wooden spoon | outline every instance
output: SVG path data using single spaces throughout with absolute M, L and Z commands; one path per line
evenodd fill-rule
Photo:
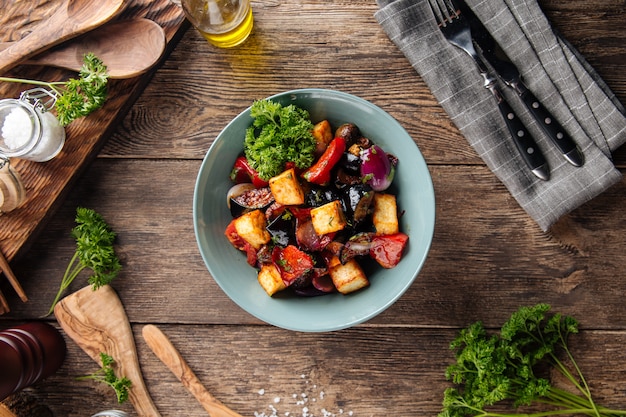
M 40 24 L 29 34 L 6 49 L 0 52 L 0 75 L 20 62 L 64 41 L 73 38 L 97 27 L 108 21 L 116 15 L 124 4 L 124 0 L 68 0 L 66 4 L 62 5 L 47 19 Z
M 63 330 L 93 359 L 101 365 L 100 358 L 100 353 L 105 353 L 109 355 L 115 360 L 117 365 L 116 374 L 120 377 L 125 376 L 131 380 L 131 386 L 129 390 L 129 398 L 139 416 L 152 417 L 161 417 L 146 388 L 140 368 L 132 331 L 123 305 L 112 287 L 105 285 L 94 291 L 90 285 L 64 298 L 55 306 L 54 313 Z
M 38 55 L 25 60 L 22 64 L 43 65 L 79 71 L 83 64 L 83 56 L 87 53 L 92 52 L 103 61 L 106 66 L 110 78 L 118 79 L 129 78 L 142 74 L 154 66 L 163 54 L 166 44 L 166 38 L 163 28 L 154 21 L 143 18 L 129 20 L 110 22 L 81 36 L 67 41 Z M 0 43 L 0 51 L 12 46 L 12 42 Z
M 178 351 L 160 329 L 153 325 L 147 325 L 143 327 L 142 332 L 144 339 L 155 354 L 174 374 L 201 404 L 211 417 L 242 417 L 241 415 L 230 409 L 210 394 L 202 384 L 182 357 Z

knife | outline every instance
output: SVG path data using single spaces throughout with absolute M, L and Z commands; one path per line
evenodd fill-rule
M 584 155 L 571 137 L 556 119 L 542 104 L 523 82 L 519 71 L 482 23 L 463 0 L 456 0 L 456 4 L 467 18 L 470 24 L 475 46 L 483 58 L 488 61 L 505 85 L 513 89 L 530 112 L 544 132 L 556 146 L 567 161 L 578 168 L 584 164 Z
M 484 79 L 484 87 L 490 90 L 494 96 L 515 145 L 524 161 L 534 175 L 540 179 L 546 181 L 550 180 L 550 169 L 547 161 L 531 134 L 527 129 L 506 100 L 498 87 L 496 78 L 490 74 L 483 62 L 477 62 L 480 72 Z

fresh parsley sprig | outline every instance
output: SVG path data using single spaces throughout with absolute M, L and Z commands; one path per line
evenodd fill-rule
M 481 323 L 477 322 L 462 330 L 449 346 L 455 351 L 456 362 L 446 369 L 446 377 L 457 386 L 448 388 L 444 392 L 443 409 L 438 417 L 461 417 L 470 416 L 493 417 L 543 417 L 570 414 L 580 414 L 597 417 L 624 416 L 626 411 L 608 409 L 596 404 L 586 381 L 568 346 L 567 337 L 578 332 L 578 323 L 574 318 L 557 314 L 549 315 L 550 305 L 539 304 L 531 307 L 523 307 L 513 314 L 502 327 L 499 334 L 489 335 Z M 540 376 L 546 366 L 562 374 L 578 394 L 553 386 L 548 378 Z M 515 408 L 537 404 L 545 407 L 541 411 L 526 413 L 496 411 L 493 406 L 503 401 L 510 401 Z M 563 354 L 566 359 L 560 359 Z
M 98 370 L 91 374 L 79 377 L 77 378 L 80 380 L 93 380 L 107 384 L 114 389 L 119 404 L 121 404 L 128 400 L 129 396 L 129 390 L 133 383 L 126 377 L 119 378 L 115 373 L 114 367 L 115 361 L 112 356 L 101 352 L 100 356 L 102 367 Z
M 0 81 L 22 83 L 48 87 L 58 96 L 55 105 L 59 122 L 62 126 L 66 126 L 76 119 L 87 115 L 101 107 L 107 99 L 107 91 L 108 77 L 107 68 L 101 60 L 92 53 L 89 53 L 83 56 L 83 64 L 80 70 L 78 79 L 72 78 L 66 81 L 50 82 L 41 81 L 8 77 L 0 77 Z
M 93 273 L 88 280 L 94 290 L 111 282 L 118 274 L 121 269 L 121 264 L 113 246 L 116 235 L 100 214 L 91 209 L 77 207 L 75 221 L 77 225 L 73 228 L 71 233 L 76 242 L 76 250 L 67 267 L 62 280 L 60 288 L 47 314 L 51 314 L 64 292 L 78 275 L 85 269 L 91 269 Z
M 257 171 L 261 179 L 266 180 L 281 173 L 285 169 L 286 162 L 293 162 L 297 168 L 307 169 L 314 161 L 314 152 L 317 145 L 312 133 L 313 125 L 307 111 L 292 104 L 285 106 L 266 99 L 254 101 L 249 112 L 254 119 L 252 126 L 247 129 L 244 144 L 244 153 L 252 168 Z

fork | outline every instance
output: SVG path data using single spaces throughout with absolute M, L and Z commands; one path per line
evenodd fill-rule
M 487 66 L 477 52 L 474 46 L 470 25 L 459 9 L 454 4 L 452 0 L 428 0 L 436 21 L 442 33 L 448 42 L 464 51 L 472 58 L 484 80 L 484 87 L 491 91 L 516 146 L 522 158 L 533 174 L 540 179 L 546 181 L 550 179 L 550 170 L 547 162 L 536 142 L 530 133 L 505 99 L 498 86 L 496 77 L 491 74 Z

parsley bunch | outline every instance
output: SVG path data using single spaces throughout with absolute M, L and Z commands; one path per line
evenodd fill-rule
M 88 280 L 94 290 L 111 282 L 117 275 L 122 268 L 113 246 L 116 235 L 101 216 L 93 210 L 79 207 L 75 219 L 77 225 L 73 228 L 71 233 L 76 241 L 76 250 L 68 265 L 62 280 L 60 288 L 48 313 L 51 314 L 63 293 L 83 270 L 89 268 L 93 273 Z
M 258 100 L 253 103 L 250 110 L 250 115 L 254 118 L 253 125 L 247 129 L 244 144 L 244 153 L 252 168 L 258 172 L 260 178 L 268 180 L 284 171 L 286 162 L 293 162 L 297 168 L 305 169 L 313 164 L 316 141 L 312 134 L 313 126 L 307 111 L 294 105 L 283 106 L 269 100 Z
M 88 375 L 77 378 L 80 380 L 85 380 L 89 379 L 104 383 L 114 389 L 119 404 L 121 404 L 128 400 L 129 396 L 129 390 L 133 383 L 126 377 L 118 378 L 115 373 L 113 366 L 115 362 L 112 356 L 106 354 L 101 352 L 100 357 L 102 364 L 102 368 Z
M 59 122 L 62 126 L 66 126 L 74 120 L 87 115 L 101 107 L 106 102 L 108 77 L 107 68 L 100 59 L 96 57 L 93 53 L 88 53 L 83 58 L 83 64 L 79 73 L 80 78 L 76 79 L 72 78 L 66 81 L 51 82 L 5 77 L 0 77 L 0 81 L 11 82 L 17 82 L 48 87 L 56 94 L 57 98 L 55 105 Z
M 626 415 L 626 411 L 613 410 L 597 405 L 594 401 L 588 385 L 567 344 L 568 335 L 578 333 L 578 323 L 574 318 L 558 314 L 548 315 L 550 306 L 545 303 L 530 307 L 521 307 L 502 327 L 499 335 L 489 335 L 481 323 L 475 323 L 460 332 L 458 336 L 451 344 L 451 349 L 456 350 L 456 363 L 449 366 L 446 371 L 446 378 L 453 381 L 458 387 L 446 389 L 444 393 L 443 409 L 438 417 L 459 417 L 470 416 L 493 417 L 511 417 L 515 416 L 540 417 L 570 414 L 580 414 L 598 417 Z M 556 370 L 565 377 L 577 394 L 553 386 L 547 377 L 542 377 L 540 372 L 548 367 Z M 542 410 L 534 413 L 505 413 L 496 411 L 492 406 L 503 401 L 511 402 L 515 408 L 534 404 L 543 406 Z M 561 355 L 565 356 L 565 360 L 560 359 Z

